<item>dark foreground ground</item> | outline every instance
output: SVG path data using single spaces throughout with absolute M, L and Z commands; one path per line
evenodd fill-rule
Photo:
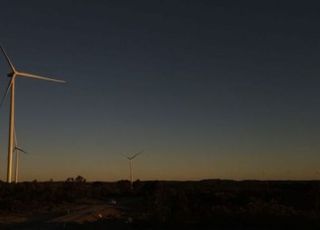
M 133 190 L 127 181 L 108 183 L 97 182 L 87 183 L 80 179 L 63 182 L 33 182 L 13 184 L 0 183 L 0 229 L 168 229 L 172 228 L 195 229 L 215 229 L 219 230 L 238 229 L 305 229 L 320 229 L 320 181 L 246 181 L 208 180 L 193 182 L 177 182 L 149 181 L 145 182 L 135 181 Z

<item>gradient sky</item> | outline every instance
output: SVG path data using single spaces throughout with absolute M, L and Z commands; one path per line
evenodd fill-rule
M 68 81 L 65 85 L 18 78 L 16 89 L 16 123 L 19 145 L 31 153 L 21 157 L 21 180 L 64 180 L 68 177 L 81 175 L 89 180 L 116 180 L 128 178 L 128 163 L 119 155 L 145 149 L 145 153 L 134 161 L 135 177 L 142 179 L 175 179 L 179 180 L 213 178 L 250 179 L 320 179 L 320 29 L 319 5 L 296 4 L 291 2 L 274 4 L 269 1 L 197 1 L 170 0 L 154 1 L 100 1 L 96 0 L 16 1 L 3 0 L 0 4 L 0 40 L 18 69 L 44 75 L 51 76 Z M 0 178 L 4 179 L 7 158 L 8 102 L 0 110 Z M 0 82 L 2 95 L 9 79 L 5 75 L 8 68 L 3 57 L 0 61 Z

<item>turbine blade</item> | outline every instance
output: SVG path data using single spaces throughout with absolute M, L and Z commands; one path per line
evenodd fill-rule
M 12 63 L 10 59 L 5 51 L 1 45 L 0 47 L 4 55 L 6 60 L 10 67 L 13 72 L 16 72 L 15 68 Z
M 135 153 L 132 157 L 131 155 L 130 160 L 134 159 L 135 158 L 139 155 L 143 153 L 144 151 L 143 149 L 142 151 Z
M 10 89 L 14 80 L 14 78 L 12 77 L 7 87 L 4 95 L 2 99 L 1 100 L 0 107 L 2 107 L 3 103 L 4 105 L 5 99 L 6 99 Z
M 21 152 L 25 153 L 25 154 L 29 153 L 27 152 L 21 148 L 16 146 L 15 149 L 20 151 Z
M 60 83 L 66 83 L 66 81 L 62 80 L 55 79 L 47 77 L 45 77 L 38 75 L 27 73 L 21 72 L 17 72 L 16 74 L 21 77 L 31 78 L 35 79 L 42 80 L 50 81 Z
M 129 159 L 129 157 L 124 154 L 120 153 L 122 154 L 120 155 L 127 159 Z

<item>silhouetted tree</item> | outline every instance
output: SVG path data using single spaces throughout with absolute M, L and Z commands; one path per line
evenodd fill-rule
M 80 183 L 85 183 L 86 181 L 87 180 L 83 177 L 79 175 L 79 176 L 76 177 L 75 182 Z
M 74 178 L 72 177 L 70 177 L 66 179 L 66 182 L 74 182 Z

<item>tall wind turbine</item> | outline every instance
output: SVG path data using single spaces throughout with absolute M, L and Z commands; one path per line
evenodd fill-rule
M 26 154 L 27 152 L 18 146 L 17 138 L 16 134 L 16 130 L 14 130 L 14 135 L 15 139 L 14 144 L 15 160 L 15 183 L 18 183 L 19 171 L 19 156 L 20 152 L 24 153 Z
M 123 158 L 124 156 L 128 161 L 129 159 L 129 163 L 130 177 L 130 185 L 132 189 L 133 185 L 133 159 L 134 159 L 139 155 L 143 153 L 143 149 L 142 151 L 136 153 L 128 156 L 127 155 L 123 155 L 122 153 Z
M 15 114 L 15 81 L 17 77 L 27 78 L 31 78 L 33 79 L 51 81 L 59 83 L 65 83 L 65 81 L 41 76 L 16 70 L 10 59 L 3 48 L 0 45 L 0 47 L 11 70 L 7 75 L 7 76 L 11 78 L 11 79 L 6 90 L 3 100 L 1 103 L 2 104 L 11 88 L 10 107 L 9 129 L 8 147 L 8 151 L 7 172 L 7 182 L 11 184 L 12 170 L 12 159 L 14 148 L 14 136 Z

